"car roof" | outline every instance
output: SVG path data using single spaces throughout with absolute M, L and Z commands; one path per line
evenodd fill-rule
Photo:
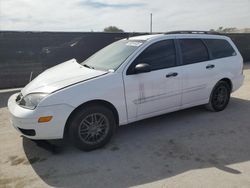
M 148 40 L 153 38 L 157 38 L 161 36 L 164 36 L 164 34 L 152 34 L 150 35 L 142 35 L 131 37 L 129 37 L 129 40 Z

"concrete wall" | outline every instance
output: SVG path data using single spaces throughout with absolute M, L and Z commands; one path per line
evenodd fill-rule
M 146 33 L 107 33 L 85 32 L 16 32 L 0 31 L 0 88 L 9 88 L 22 87 L 28 83 L 32 72 L 33 78 L 46 69 L 60 63 L 70 59 L 75 58 L 79 61 L 83 61 L 84 60 L 98 50 L 115 41 L 130 36 L 140 35 Z M 233 39 L 243 56 L 245 61 L 250 61 L 250 34 L 230 34 L 229 36 Z

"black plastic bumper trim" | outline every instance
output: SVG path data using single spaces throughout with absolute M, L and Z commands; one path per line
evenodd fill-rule
M 31 129 L 26 129 L 18 128 L 24 135 L 31 136 L 35 136 L 36 134 L 35 130 Z

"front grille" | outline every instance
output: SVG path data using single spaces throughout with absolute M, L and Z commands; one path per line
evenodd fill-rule
M 36 134 L 35 130 L 33 129 L 23 129 L 18 127 L 18 128 L 24 135 L 31 136 L 35 136 Z

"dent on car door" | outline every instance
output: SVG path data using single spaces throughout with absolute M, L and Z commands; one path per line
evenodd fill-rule
M 169 109 L 175 108 L 180 106 L 181 92 L 181 75 L 180 68 L 176 66 L 176 52 L 174 42 L 174 40 L 163 40 L 155 43 L 146 48 L 134 61 L 130 66 L 127 71 L 126 75 L 124 77 L 125 89 L 128 114 L 128 119 L 134 119 L 144 115 L 155 113 Z M 150 72 L 140 73 L 135 72 L 135 66 L 139 64 L 148 64 L 152 70 Z

